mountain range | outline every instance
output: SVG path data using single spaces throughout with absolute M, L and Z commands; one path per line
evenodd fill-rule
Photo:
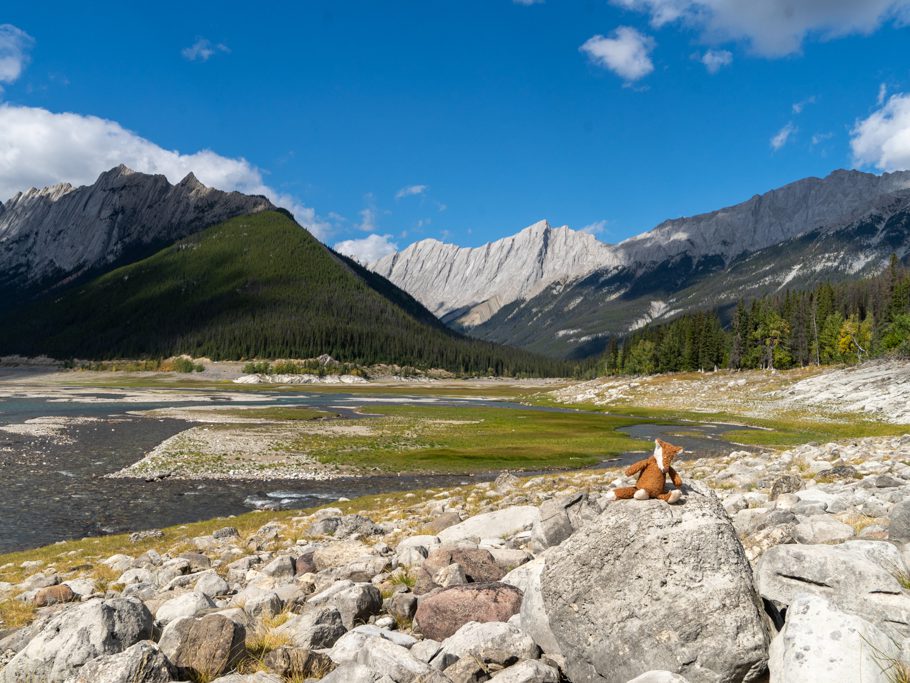
M 623 335 L 648 323 L 696 309 L 728 307 L 739 298 L 756 296 L 789 287 L 803 288 L 824 280 L 859 277 L 881 271 L 893 252 L 905 259 L 910 247 L 910 171 L 878 175 L 840 169 L 823 178 L 807 178 L 714 212 L 665 221 L 651 230 L 614 245 L 605 244 L 585 233 L 538 223 L 513 236 L 471 250 L 425 239 L 370 266 L 411 294 L 453 327 L 485 339 L 508 343 L 553 356 L 584 357 L 602 349 L 610 335 Z
M 478 373 L 550 375 L 564 373 L 567 365 L 494 343 L 468 338 L 447 327 L 417 301 L 384 278 L 326 247 L 282 209 L 275 209 L 266 199 L 208 189 L 191 175 L 173 186 L 162 176 L 138 173 L 121 166 L 102 174 L 93 185 L 79 188 L 63 185 L 21 193 L 4 205 L 0 217 L 0 259 L 5 306 L 0 312 L 0 354 L 47 355 L 61 359 L 160 358 L 183 353 L 215 359 L 310 358 L 326 353 L 341 361 L 366 364 L 385 363 L 449 369 L 461 373 Z
M 610 338 L 694 309 L 729 309 L 736 301 L 790 288 L 807 288 L 821 281 L 863 277 L 880 271 L 893 253 L 905 261 L 910 253 L 910 171 L 878 175 L 840 169 L 823 178 L 806 178 L 718 211 L 665 221 L 650 231 L 612 245 L 586 233 L 538 222 L 513 236 L 471 249 L 426 239 L 364 268 L 323 245 L 266 198 L 207 188 L 191 174 L 173 186 L 164 176 L 143 174 L 121 166 L 101 174 L 93 185 L 76 188 L 66 184 L 21 192 L 0 207 L 0 353 L 47 353 L 62 357 L 161 356 L 184 352 L 227 358 L 310 356 L 328 352 L 342 360 L 432 365 L 461 371 L 550 372 L 566 366 L 540 358 L 584 358 L 600 352 Z

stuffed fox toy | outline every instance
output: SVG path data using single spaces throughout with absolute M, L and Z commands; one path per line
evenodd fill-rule
M 656 438 L 654 451 L 652 456 L 633 464 L 626 469 L 625 475 L 630 477 L 638 474 L 638 479 L 634 487 L 623 487 L 617 488 L 607 494 L 609 500 L 626 499 L 647 500 L 651 498 L 658 498 L 670 504 L 678 502 L 681 497 L 682 480 L 680 476 L 671 465 L 674 458 L 683 452 L 683 448 L 676 446 Z M 665 489 L 666 479 L 668 475 L 676 488 L 668 493 Z

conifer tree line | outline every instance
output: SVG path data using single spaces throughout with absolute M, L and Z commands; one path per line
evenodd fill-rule
M 873 278 L 849 282 L 827 282 L 807 291 L 787 291 L 748 301 L 739 300 L 724 326 L 719 311 L 704 311 L 683 315 L 667 323 L 647 326 L 621 339 L 611 338 L 598 366 L 598 372 L 605 374 L 649 374 L 658 372 L 705 371 L 721 368 L 744 369 L 783 369 L 818 364 L 855 364 L 875 357 L 890 356 L 910 357 L 910 271 L 893 255 L 888 268 Z

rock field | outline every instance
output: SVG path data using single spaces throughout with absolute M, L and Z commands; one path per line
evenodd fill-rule
M 361 515 L 328 508 L 278 522 L 262 512 L 262 527 L 245 537 L 229 526 L 181 545 L 131 554 L 128 547 L 102 561 L 110 581 L 99 581 L 90 564 L 26 562 L 16 583 L 0 583 L 0 598 L 33 605 L 35 621 L 18 629 L 0 625 L 0 683 L 154 683 L 175 681 L 274 683 L 320 679 L 329 683 L 455 683 L 493 680 L 499 683 L 726 681 L 839 682 L 892 680 L 910 658 L 910 435 L 805 445 L 783 453 L 734 452 L 725 457 L 681 462 L 685 498 L 675 507 L 656 500 L 607 502 L 605 492 L 626 480 L 614 471 L 584 471 L 523 479 L 504 473 L 494 482 L 401 497 Z M 134 534 L 136 539 L 155 539 L 153 531 Z

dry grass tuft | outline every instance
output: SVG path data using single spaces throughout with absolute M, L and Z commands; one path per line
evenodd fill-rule
M 31 623 L 35 616 L 37 608 L 33 603 L 23 601 L 16 599 L 8 599 L 0 601 L 0 626 L 7 628 L 17 628 L 25 626 Z

